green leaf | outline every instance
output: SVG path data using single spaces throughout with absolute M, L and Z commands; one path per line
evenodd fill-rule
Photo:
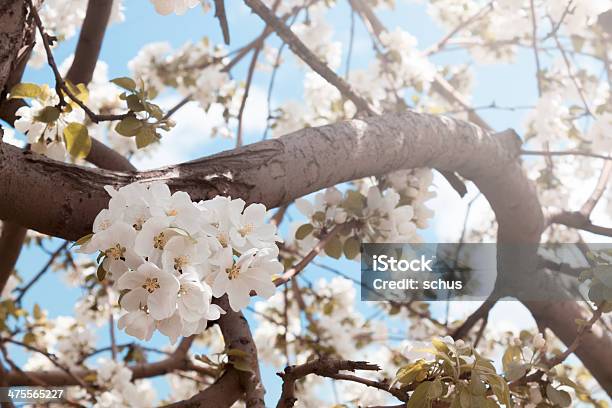
M 444 391 L 444 386 L 440 379 L 435 379 L 431 384 L 428 391 L 428 397 L 433 400 L 439 398 L 443 395 Z
M 50 106 L 46 106 L 41 110 L 35 118 L 35 120 L 46 123 L 52 123 L 56 121 L 59 117 L 60 115 L 60 111 L 56 107 Z
M 326 217 L 325 213 L 321 211 L 316 211 L 312 216 L 312 218 L 313 220 L 321 223 L 325 221 Z
M 346 199 L 342 202 L 342 207 L 349 213 L 360 215 L 366 203 L 366 199 L 364 195 L 358 192 L 349 190 L 346 194 Z
M 145 110 L 145 106 L 141 103 L 140 99 L 137 95 L 133 94 L 126 97 L 126 99 L 127 105 L 130 110 L 134 112 L 140 112 Z
M 243 350 L 233 348 L 226 350 L 226 354 L 229 356 L 231 356 L 243 358 L 247 358 L 250 356 L 249 353 Z
M 90 241 L 94 234 L 92 233 L 90 233 L 78 239 L 73 245 L 74 246 L 81 246 L 85 244 Z
M 324 250 L 327 255 L 335 259 L 339 259 L 342 255 L 342 244 L 339 237 L 335 236 L 325 245 L 325 246 Z
M 155 130 L 152 126 L 143 126 L 136 135 L 136 144 L 138 149 L 143 148 L 155 142 L 159 141 L 160 138 L 157 134 Z
M 546 388 L 546 394 L 549 400 L 555 404 L 563 408 L 570 406 L 572 401 L 571 396 L 568 392 L 561 390 L 556 389 L 549 383 Z
M 502 359 L 502 363 L 504 370 L 504 372 L 508 372 L 511 364 L 512 363 L 518 360 L 520 360 L 521 356 L 521 351 L 520 346 L 510 345 L 503 355 Z
M 82 124 L 73 121 L 66 126 L 63 132 L 67 149 L 71 156 L 75 158 L 86 158 L 91 149 L 92 143 L 90 136 L 89 136 L 87 127 Z
M 508 381 L 514 381 L 519 379 L 526 375 L 527 372 L 530 365 L 526 364 L 511 363 L 506 373 L 506 378 L 507 376 Z
M 593 270 L 593 274 L 601 283 L 609 288 L 612 288 L 612 265 L 597 265 Z
M 428 381 L 420 384 L 415 390 L 410 397 L 408 401 L 407 408 L 419 408 L 430 407 L 430 402 L 428 394 L 429 394 L 429 390 L 433 382 Z
M 417 360 L 417 361 L 409 364 L 402 367 L 397 371 L 396 376 L 390 386 L 391 387 L 398 382 L 404 385 L 409 385 L 416 381 L 422 381 L 427 377 L 427 373 L 428 367 L 427 363 L 421 360 Z
M 42 88 L 39 85 L 31 83 L 21 83 L 14 85 L 10 91 L 10 99 L 17 98 L 36 98 L 40 96 L 43 92 Z
M 469 387 L 470 394 L 480 396 L 486 395 L 485 394 L 487 390 L 485 384 L 481 381 L 480 377 L 477 372 L 473 371 L 472 372 L 472 373 L 468 387 Z
M 107 273 L 103 266 L 103 264 L 100 264 L 97 269 L 96 275 L 99 281 L 103 281 L 105 278 Z
M 156 119 L 160 120 L 162 119 L 164 115 L 163 111 L 158 105 L 151 103 L 147 103 L 145 109 L 148 113 L 149 113 Z
M 295 234 L 295 238 L 299 240 L 302 240 L 312 233 L 314 229 L 312 225 L 308 223 L 309 224 L 304 224 L 299 227 L 296 231 Z
M 120 121 L 115 128 L 116 132 L 124 136 L 134 136 L 142 129 L 143 125 L 141 121 L 136 118 L 132 116 L 128 116 Z
M 345 257 L 349 259 L 353 259 L 357 257 L 359 255 L 360 251 L 360 244 L 359 240 L 355 237 L 349 237 L 344 243 L 343 249 Z
M 27 345 L 31 345 L 35 343 L 36 341 L 36 337 L 33 333 L 29 332 L 25 334 L 22 340 L 23 343 Z
M 115 84 L 124 89 L 131 91 L 135 91 L 137 86 L 134 80 L 128 77 L 119 77 L 109 81 Z

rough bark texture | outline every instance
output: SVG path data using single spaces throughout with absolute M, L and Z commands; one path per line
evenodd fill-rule
M 27 232 L 27 230 L 12 222 L 5 221 L 0 224 L 2 225 L 0 235 L 0 292 L 3 290 L 14 268 Z
M 379 175 L 398 169 L 426 166 L 455 171 L 477 183 L 496 211 L 502 236 L 522 242 L 527 235 L 530 242 L 537 242 L 542 226 L 541 213 L 533 187 L 524 176 L 517 155 L 520 142 L 514 132 L 492 135 L 471 124 L 453 119 L 408 111 L 400 114 L 391 114 L 301 130 L 280 139 L 262 142 L 194 161 L 146 172 L 119 173 L 89 169 L 57 162 L 3 144 L 0 152 L 0 193 L 7 198 L 0 203 L 0 215 L 41 232 L 68 239 L 75 239 L 87 234 L 95 216 L 107 203 L 109 198 L 103 189 L 104 185 L 120 186 L 135 181 L 164 180 L 174 189 L 188 191 L 194 200 L 207 198 L 219 194 L 239 196 L 250 202 L 261 202 L 272 208 L 319 189 L 364 176 Z M 518 209 L 525 209 L 521 217 L 517 216 Z
M 27 13 L 25 1 L 7 0 L 0 0 L 0 91 L 4 91 L 5 86 L 12 74 L 13 70 L 17 63 L 17 57 L 26 37 L 26 19 Z
M 244 393 L 246 407 L 251 408 L 265 408 L 265 389 L 261 380 L 257 350 L 247 321 L 241 312 L 234 312 L 230 307 L 226 295 L 217 301 L 218 305 L 227 311 L 219 320 L 219 325 L 224 338 L 226 349 L 235 350 L 239 350 L 248 356 L 248 361 L 249 371 L 241 370 L 238 371 L 238 377 L 239 383 Z M 236 359 L 241 357 L 230 356 L 230 363 Z M 232 401 L 231 405 L 236 401 Z

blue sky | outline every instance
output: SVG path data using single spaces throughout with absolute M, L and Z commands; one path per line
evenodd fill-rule
M 110 26 L 99 58 L 109 64 L 109 78 L 128 75 L 127 62 L 134 57 L 142 46 L 150 42 L 168 41 L 176 48 L 189 40 L 196 41 L 207 35 L 213 42 L 221 42 L 220 30 L 212 12 L 205 14 L 199 9 L 192 10 L 183 16 L 158 16 L 148 1 L 125 1 L 126 22 Z M 487 105 L 494 101 L 501 105 L 532 105 L 536 98 L 533 64 L 530 53 L 521 50 L 515 64 L 475 67 L 476 79 L 472 101 L 474 106 Z M 173 132 L 164 137 L 175 146 L 173 156 L 168 155 L 167 162 L 193 159 L 232 147 L 233 141 L 212 139 L 202 131 L 203 116 L 182 118 L 190 123 L 181 131 Z M 434 24 L 422 4 L 399 2 L 397 10 L 380 12 L 380 18 L 391 28 L 398 26 L 407 30 L 418 38 L 420 47 L 424 49 L 446 33 Z M 71 314 L 75 299 L 80 295 L 80 290 L 66 287 L 61 281 L 61 272 L 49 272 L 30 292 L 24 304 L 30 309 L 35 301 L 49 310 L 50 316 Z M 244 44 L 260 33 L 263 26 L 256 16 L 252 15 L 240 2 L 227 2 L 229 10 L 229 22 L 232 40 L 231 50 Z M 274 101 L 281 101 L 287 98 L 299 99 L 302 95 L 301 72 L 286 50 L 287 68 L 279 71 Z M 47 255 L 33 247 L 24 249 L 17 266 L 19 272 L 26 281 L 47 262 Z M 347 45 L 349 36 L 350 14 L 345 2 L 341 2 L 330 14 L 328 19 L 335 27 L 337 39 Z M 356 36 L 352 67 L 366 66 L 373 52 L 362 25 L 356 21 Z M 520 129 L 523 112 L 485 111 L 481 114 L 496 128 L 501 130 L 511 126 Z M 268 389 L 267 404 L 275 404 L 281 385 L 274 368 L 263 365 L 264 382 Z M 23 81 L 34 82 L 50 82 L 52 77 L 48 67 L 36 70 L 28 69 Z M 58 63 L 74 52 L 76 37 L 60 45 L 54 52 Z M 450 63 L 463 61 L 467 55 L 461 52 L 452 52 L 436 57 L 435 62 Z M 357 262 L 337 261 L 336 266 L 357 279 L 359 271 Z M 254 87 L 263 93 L 267 87 L 270 73 L 256 73 Z M 461 213 L 462 203 L 451 193 L 441 193 L 441 200 L 450 200 L 443 205 L 455 208 Z M 261 129 L 254 126 L 247 129 L 246 142 L 261 139 Z M 243 78 L 250 58 L 246 58 L 232 73 L 237 78 Z M 312 268 L 307 271 L 308 279 L 313 281 L 322 276 L 330 277 L 328 273 Z M 517 309 L 517 305 L 510 305 L 497 312 L 500 317 L 505 318 Z M 152 346 L 166 346 L 166 337 L 154 336 Z M 436 241 L 436 229 L 432 228 L 424 233 L 427 240 Z M 161 396 L 168 390 L 164 382 L 154 380 Z M 120 332 L 118 342 L 127 342 L 132 340 Z M 100 344 L 107 344 L 105 329 L 100 335 Z M 366 312 L 370 307 L 360 302 L 358 307 Z M 517 310 L 521 323 L 527 322 Z M 156 154 L 165 155 L 163 148 Z M 274 36 L 271 41 L 278 43 Z

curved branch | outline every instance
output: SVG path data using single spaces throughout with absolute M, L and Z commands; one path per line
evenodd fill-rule
M 166 374 L 176 370 L 187 370 L 192 369 L 192 365 L 187 356 L 187 352 L 193 341 L 193 337 L 183 338 L 173 353 L 167 358 L 156 362 L 134 365 L 129 367 L 132 371 L 132 380 L 157 376 Z M 40 381 L 50 386 L 67 386 L 76 384 L 74 377 L 84 378 L 92 371 L 86 370 L 72 370 L 72 376 L 61 370 L 50 370 L 46 371 L 25 372 L 13 371 L 7 374 L 7 380 L 10 386 L 27 386 L 38 385 L 33 379 Z
M 1 225 L 0 238 L 0 293 L 3 290 L 14 268 L 20 253 L 24 241 L 26 236 L 27 230 L 19 225 L 5 220 Z
M 333 378 L 341 371 L 351 371 L 360 370 L 379 371 L 380 367 L 376 365 L 361 361 L 322 359 L 317 359 L 300 365 L 288 366 L 281 372 L 276 374 L 282 378 L 283 382 L 281 395 L 277 404 L 277 408 L 292 408 L 297 400 L 295 396 L 295 382 L 300 379 L 308 375 L 315 374 L 320 376 Z
M 248 323 L 246 319 L 241 312 L 234 312 L 230 307 L 227 295 L 215 301 L 219 306 L 228 312 L 221 316 L 218 322 L 225 342 L 225 346 L 227 350 L 234 349 L 242 351 L 247 356 L 248 371 L 240 369 L 238 375 L 239 384 L 243 390 L 246 407 L 251 408 L 265 408 L 265 400 L 264 402 L 265 389 L 261 380 L 257 351 Z M 229 360 L 229 364 L 233 364 L 235 357 L 230 355 Z M 239 393 L 234 396 L 236 401 L 243 393 Z
M 227 408 L 231 407 L 243 392 L 239 379 L 239 371 L 231 367 L 216 381 L 211 385 L 191 398 L 186 400 L 166 405 L 162 408 L 204 407 Z
M 278 139 L 261 142 L 190 162 L 146 172 L 118 173 L 85 168 L 58 162 L 6 145 L 0 146 L 0 194 L 7 199 L 0 201 L 0 218 L 10 219 L 47 234 L 74 240 L 88 233 L 96 214 L 106 206 L 109 198 L 103 189 L 105 185 L 120 186 L 136 181 L 164 180 L 174 190 L 187 191 L 196 200 L 222 194 L 243 198 L 249 202 L 262 202 L 270 208 L 285 204 L 311 192 L 343 182 L 367 176 L 384 174 L 395 170 L 427 166 L 458 172 L 464 177 L 474 181 L 491 202 L 500 223 L 500 236 L 519 242 L 537 242 L 542 227 L 541 212 L 533 187 L 524 175 L 517 157 L 520 140 L 513 131 L 493 135 L 472 124 L 449 118 L 407 111 L 319 127 L 304 129 Z

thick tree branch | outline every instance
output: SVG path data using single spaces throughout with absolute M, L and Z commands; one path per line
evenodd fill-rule
M 104 36 L 109 20 L 113 5 L 113 0 L 89 0 L 85 18 L 83 22 L 72 65 L 66 75 L 66 79 L 75 84 L 83 83 L 86 84 L 91 81 L 95 67 L 97 63 Z
M 391 114 L 320 127 L 304 129 L 276 140 L 269 140 L 175 166 L 150 171 L 125 173 L 107 172 L 61 163 L 6 145 L 0 147 L 0 193 L 7 198 L 0 203 L 0 217 L 10 219 L 47 234 L 74 240 L 88 233 L 96 214 L 107 205 L 109 197 L 103 189 L 104 185 L 120 186 L 136 181 L 164 180 L 174 190 L 188 191 L 194 200 L 205 199 L 218 194 L 224 194 L 266 204 L 270 208 L 279 206 L 311 192 L 346 181 L 373 175 L 380 175 L 400 169 L 428 166 L 459 172 L 463 176 L 476 182 L 497 211 L 501 236 L 524 237 L 537 241 L 542 226 L 540 209 L 532 186 L 525 177 L 517 158 L 520 139 L 512 132 L 492 135 L 473 125 L 459 120 L 407 111 L 400 114 Z
M 204 390 L 187 400 L 176 402 L 165 406 L 162 408 L 185 408 L 204 407 L 227 408 L 232 406 L 243 392 L 239 378 L 240 372 L 234 368 L 230 368 L 217 380 Z
M 219 319 L 218 323 L 224 338 L 226 349 L 235 349 L 244 352 L 248 357 L 249 371 L 239 370 L 238 377 L 239 383 L 244 391 L 244 397 L 247 408 L 265 408 L 265 400 L 264 402 L 265 389 L 261 380 L 257 351 L 248 323 L 246 319 L 241 312 L 234 312 L 230 307 L 226 295 L 222 298 L 217 300 L 216 303 L 227 312 Z M 238 357 L 234 356 L 230 356 L 230 365 Z M 240 397 L 239 393 L 236 397 Z
M 25 44 L 29 25 L 27 21 L 27 9 L 25 1 L 5 0 L 0 0 L 0 95 L 4 95 L 5 90 L 5 85 L 11 85 L 9 80 L 13 74 L 18 62 L 18 55 L 20 50 Z
M 27 231 L 28 230 L 17 224 L 5 220 L 2 224 L 0 234 L 0 293 L 2 292 L 14 268 L 20 253 Z

